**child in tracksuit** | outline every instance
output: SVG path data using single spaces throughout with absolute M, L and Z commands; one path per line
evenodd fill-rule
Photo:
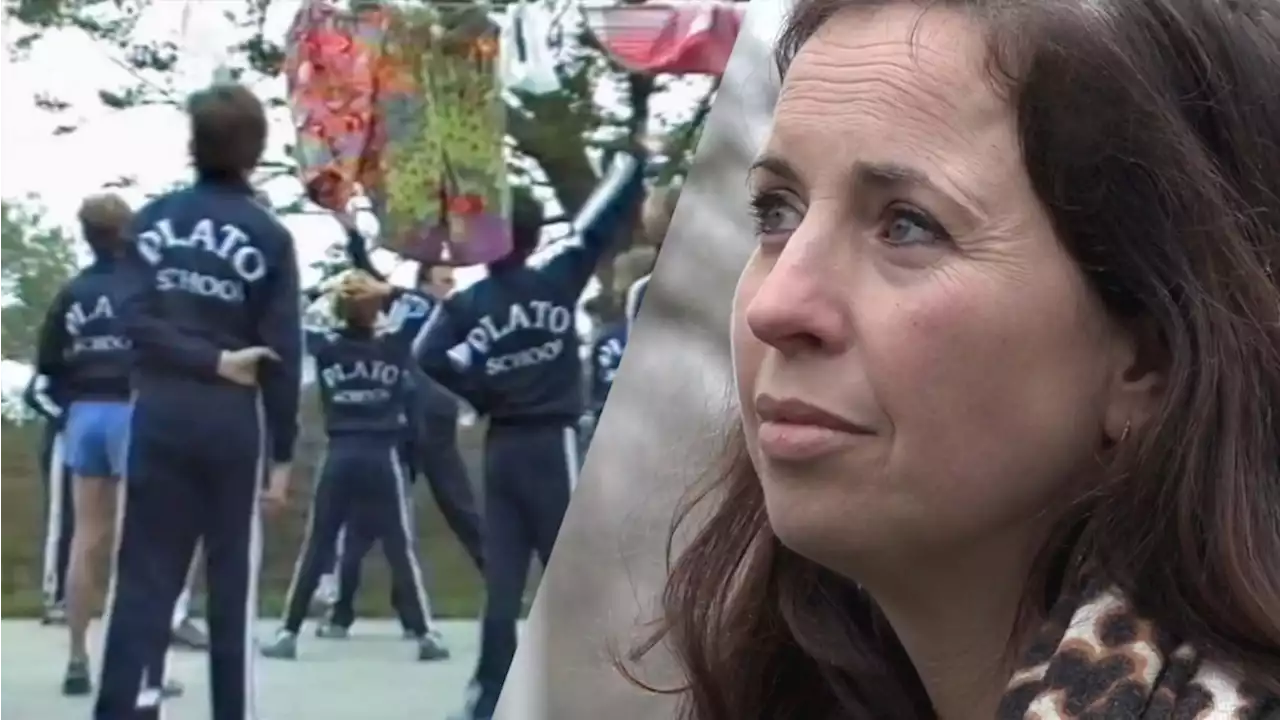
M 481 525 L 471 482 L 457 446 L 458 399 L 429 378 L 415 365 L 405 377 L 411 388 L 407 451 L 411 480 L 418 473 L 424 474 L 443 517 L 479 570 L 483 573 L 483 558 Z M 354 597 L 359 583 L 360 563 L 371 545 L 371 537 L 354 537 L 344 532 L 340 545 L 335 600 L 332 605 L 327 622 L 318 627 L 317 636 L 344 639 L 354 619 Z M 448 296 L 454 287 L 451 268 L 420 263 L 416 283 L 419 294 L 439 300 Z M 364 238 L 353 230 L 348 233 L 348 250 L 354 265 L 380 280 L 386 281 L 369 262 Z M 405 600 L 393 597 L 393 607 L 399 607 Z
M 363 560 L 385 532 L 399 528 L 399 516 L 383 518 L 388 522 L 387 528 L 368 527 L 368 523 L 352 524 L 349 519 L 343 524 L 337 545 L 337 559 L 332 568 L 333 584 L 332 595 L 324 619 L 316 628 L 316 637 L 330 639 L 347 639 L 355 619 L 355 599 L 360 585 Z M 399 455 L 404 462 L 406 483 L 406 500 L 412 538 L 417 536 L 414 522 L 416 510 L 412 494 L 412 487 L 416 477 L 415 457 L 417 453 L 416 444 L 420 429 L 418 395 L 409 370 L 401 374 L 405 385 L 406 422 Z M 408 606 L 419 601 L 416 595 L 416 588 L 403 586 L 393 582 L 390 589 L 390 606 L 401 621 L 403 636 L 407 639 L 417 639 L 417 634 L 405 620 L 414 613 Z
M 260 502 L 270 510 L 284 505 L 297 427 L 301 358 L 301 326 L 297 259 L 289 233 L 255 197 L 248 178 L 264 150 L 267 124 L 263 107 L 251 91 L 239 86 L 218 85 L 194 95 L 189 104 L 196 183 L 153 200 L 135 217 L 133 242 L 121 263 L 132 279 L 122 313 L 134 353 L 133 377 L 134 401 L 122 526 L 116 558 L 117 572 L 95 720 L 155 720 L 160 713 L 156 685 L 164 676 L 170 610 L 181 589 L 198 539 L 204 542 L 207 578 L 212 720 L 240 720 L 254 716 L 252 628 L 255 622 L 261 545 Z
M 412 342 L 429 317 L 432 301 L 406 292 L 392 309 L 390 328 L 378 329 L 379 302 L 370 299 L 353 300 L 340 288 L 335 309 L 344 325 L 338 330 L 307 330 L 306 349 L 315 359 L 328 445 L 315 491 L 310 523 L 288 596 L 284 625 L 274 641 L 263 648 L 264 656 L 295 660 L 297 637 L 322 574 L 332 566 L 332 549 L 344 524 L 349 538 L 374 537 L 380 540 L 391 567 L 395 598 L 413 600 L 401 603 L 402 621 L 418 642 L 418 659 L 426 661 L 448 658 L 448 652 L 429 624 L 430 616 L 410 515 L 408 478 L 403 453 L 406 436 L 409 390 L 405 381 Z
M 424 475 L 443 517 L 479 570 L 484 571 L 481 524 L 471 482 L 457 446 L 459 403 L 457 398 L 426 376 L 414 363 L 405 379 L 412 388 L 406 449 L 411 482 L 419 472 Z M 327 619 L 317 629 L 317 637 L 345 639 L 354 620 L 354 597 L 359 584 L 360 566 L 372 543 L 372 538 L 350 536 L 344 530 L 341 534 L 333 573 L 332 592 L 327 598 L 318 598 L 329 607 Z M 454 290 L 452 267 L 420 263 L 415 284 L 420 295 L 441 300 Z M 354 266 L 383 283 L 387 280 L 370 262 L 367 242 L 352 222 L 344 221 L 347 226 L 347 252 Z M 395 595 L 393 586 L 392 606 L 399 609 L 406 600 Z M 326 583 L 322 577 L 320 593 Z
M 575 483 L 578 465 L 577 424 L 584 407 L 579 342 L 575 319 L 578 299 L 606 251 L 621 233 L 630 231 L 630 220 L 643 192 L 643 162 L 633 155 L 619 154 L 604 181 L 575 220 L 575 237 L 550 249 L 546 258 L 530 260 L 539 240 L 543 217 L 541 206 L 529 196 L 515 195 L 513 206 L 514 249 L 510 257 L 488 267 L 488 276 L 444 301 L 415 352 L 424 371 L 490 419 L 486 444 L 484 505 L 486 604 L 481 649 L 467 717 L 490 719 L 515 652 L 517 619 L 520 615 L 531 556 L 536 553 L 544 564 L 549 558 Z

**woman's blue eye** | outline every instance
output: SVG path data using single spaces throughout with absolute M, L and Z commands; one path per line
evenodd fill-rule
M 799 224 L 801 214 L 783 199 L 775 195 L 763 194 L 753 198 L 751 202 L 751 212 L 754 219 L 756 234 L 761 235 L 768 235 L 793 232 Z
M 901 207 L 891 207 L 888 212 L 887 223 L 884 231 L 886 243 L 893 246 L 909 246 L 931 244 L 946 241 L 949 236 L 941 225 L 924 213 L 914 209 Z

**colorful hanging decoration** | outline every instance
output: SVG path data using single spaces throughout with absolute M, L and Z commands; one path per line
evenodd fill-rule
M 296 130 L 295 154 L 303 184 L 310 199 L 329 210 L 345 210 L 360 182 L 378 164 L 369 147 L 373 129 L 373 101 L 378 83 L 376 77 L 386 23 L 385 13 L 380 9 L 368 9 L 355 16 L 342 12 L 326 1 L 305 2 L 294 19 L 287 36 L 285 66 L 288 98 Z
M 743 22 L 746 3 L 699 0 L 687 2 L 651 2 L 618 6 L 584 8 L 588 28 L 613 59 L 632 72 L 654 74 L 661 73 L 722 75 Z
M 329 209 L 344 209 L 359 190 L 369 198 L 380 222 L 380 245 L 407 258 L 427 262 L 466 265 L 491 262 L 510 252 L 509 202 L 504 152 L 505 116 L 496 69 L 499 36 L 482 11 L 456 8 L 451 18 L 444 15 L 451 7 L 403 9 L 366 2 L 350 13 L 340 10 L 327 0 L 308 0 L 296 17 L 288 39 L 286 74 L 298 137 L 296 153 L 304 184 L 312 200 Z

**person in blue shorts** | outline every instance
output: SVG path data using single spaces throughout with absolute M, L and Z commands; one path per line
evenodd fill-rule
M 67 622 L 70 638 L 69 659 L 62 685 L 64 695 L 86 695 L 92 690 L 86 637 L 100 583 L 95 559 L 111 536 L 114 524 L 118 480 L 124 475 L 131 414 L 130 361 L 131 347 L 118 316 L 122 287 L 117 261 L 126 245 L 126 231 L 133 217 L 130 207 L 116 195 L 103 195 L 86 198 L 78 214 L 82 233 L 93 254 L 93 261 L 61 290 L 50 307 L 39 336 L 35 371 L 69 404 L 60 415 L 66 466 L 71 471 L 74 525 L 67 571 Z

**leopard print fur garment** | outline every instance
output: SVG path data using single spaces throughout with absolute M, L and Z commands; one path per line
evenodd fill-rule
M 1139 616 L 1119 590 L 1109 589 L 1088 592 L 1084 602 L 1060 603 L 1062 609 L 1055 612 L 1011 680 L 997 715 L 997 720 L 1280 720 L 1280 699 L 1243 683 L 1229 668 L 1206 662 L 1194 648 L 1160 632 L 1152 622 Z

